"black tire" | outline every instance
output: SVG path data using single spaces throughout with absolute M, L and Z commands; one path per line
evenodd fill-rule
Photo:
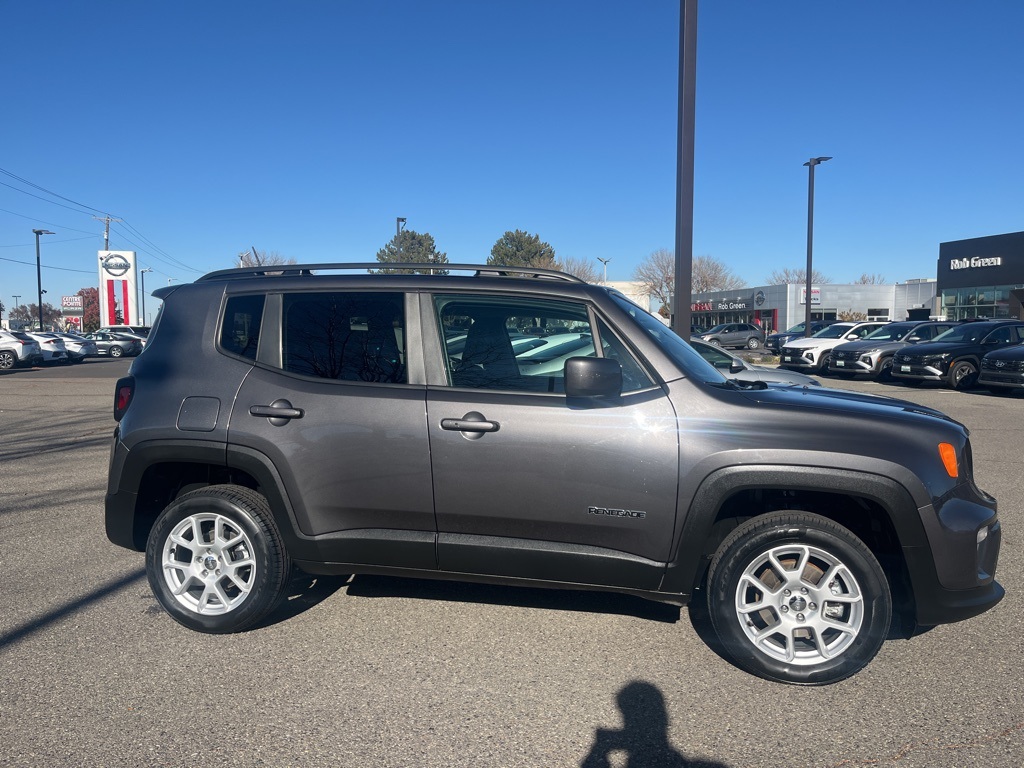
M 17 359 L 13 352 L 6 350 L 0 350 L 0 370 L 6 370 L 13 369 L 17 364 Z
M 114 345 L 109 348 L 108 353 L 111 357 L 120 358 L 124 353 L 123 349 L 120 346 Z
M 880 382 L 891 382 L 893 379 L 892 373 L 893 359 L 891 356 L 882 359 L 880 362 L 880 367 L 877 375 L 876 380 Z
M 180 624 L 200 632 L 216 634 L 242 631 L 259 622 L 278 604 L 291 569 L 291 562 L 266 500 L 263 496 L 245 487 L 233 485 L 216 485 L 190 492 L 175 499 L 158 517 L 149 535 L 146 553 L 146 571 L 153 592 L 164 609 Z M 199 545 L 191 544 L 201 537 L 205 540 Z
M 758 348 L 762 345 L 759 339 L 755 337 L 750 337 L 746 343 L 746 348 L 753 350 Z
M 709 340 L 709 343 L 717 347 L 722 347 L 722 343 L 720 339 L 715 338 Z
M 817 373 L 822 376 L 826 376 L 830 375 L 829 367 L 831 360 L 831 353 L 825 353 L 820 361 Z
M 728 655 L 742 668 L 765 679 L 793 684 L 822 685 L 834 683 L 856 673 L 871 661 L 886 638 L 892 616 L 892 601 L 888 582 L 878 561 L 859 538 L 842 526 L 817 514 L 795 511 L 781 511 L 748 520 L 725 539 L 712 561 L 707 579 L 708 610 L 714 628 Z M 774 562 L 782 563 L 788 569 L 780 571 Z M 803 559 L 804 564 L 798 573 L 795 566 Z M 745 600 L 751 608 L 743 610 Z M 835 575 L 826 582 L 829 572 Z
M 978 373 L 977 367 L 970 361 L 963 360 L 955 363 L 948 374 L 948 383 L 949 387 L 955 390 L 961 390 L 968 389 L 973 386 L 977 379 Z

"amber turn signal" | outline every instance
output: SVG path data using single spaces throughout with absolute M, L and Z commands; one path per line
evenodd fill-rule
M 958 468 L 955 448 L 951 444 L 943 442 L 939 444 L 938 448 L 941 459 L 948 474 L 951 478 L 958 478 Z

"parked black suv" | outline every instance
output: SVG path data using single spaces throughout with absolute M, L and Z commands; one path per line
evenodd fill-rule
M 976 383 L 982 359 L 988 352 L 1024 341 L 1024 321 L 1010 320 L 986 320 L 959 325 L 935 337 L 934 341 L 918 344 L 899 351 L 894 357 L 892 372 L 893 378 L 913 385 L 928 381 L 942 382 L 952 389 L 968 389 Z
M 622 592 L 679 605 L 701 600 L 724 647 L 738 665 L 766 679 L 820 685 L 847 677 L 871 661 L 895 620 L 902 630 L 965 619 L 991 608 L 1004 594 L 994 577 L 1001 536 L 995 501 L 974 485 L 968 429 L 935 410 L 901 401 L 821 388 L 782 388 L 727 379 L 657 319 L 615 291 L 555 272 L 487 266 L 444 266 L 470 275 L 366 274 L 376 263 L 227 270 L 154 292 L 164 302 L 144 352 L 117 385 L 106 511 L 106 533 L 115 544 L 145 552 L 147 575 L 157 599 L 175 620 L 200 632 L 223 633 L 256 626 L 277 604 L 293 565 L 312 574 L 376 573 Z M 583 343 L 560 355 L 536 355 L 536 342 L 576 335 Z
M 1015 390 L 1024 390 L 1024 344 L 1018 344 L 989 352 L 982 358 L 978 384 L 985 387 L 994 394 L 1008 394 Z

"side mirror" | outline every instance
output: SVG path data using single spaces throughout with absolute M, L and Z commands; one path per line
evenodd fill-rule
M 615 360 L 607 358 L 581 357 L 574 357 L 567 359 L 564 366 L 565 392 L 568 397 L 601 398 L 611 398 L 619 396 L 622 390 L 622 366 Z

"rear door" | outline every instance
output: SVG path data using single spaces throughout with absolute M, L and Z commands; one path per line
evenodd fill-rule
M 675 518 L 678 463 L 678 439 L 673 408 L 661 388 L 616 335 L 580 302 L 506 296 L 461 294 L 432 297 L 432 306 L 439 340 L 465 338 L 458 358 L 449 354 L 444 380 L 428 389 L 427 408 L 438 534 L 438 560 L 441 570 L 547 580 L 656 589 L 669 556 Z M 613 403 L 568 400 L 564 393 L 564 363 L 571 356 L 617 357 L 624 371 L 624 395 Z M 511 338 L 530 334 L 544 341 L 571 334 L 589 336 L 587 346 L 547 357 L 534 348 L 529 356 L 517 360 Z
M 260 331 L 260 296 L 239 296 L 229 299 L 221 336 L 222 351 L 255 359 L 259 359 L 238 390 L 229 428 L 230 450 L 255 452 L 271 460 L 290 498 L 300 534 L 318 538 L 321 558 L 327 561 L 435 569 L 435 532 L 425 411 L 425 386 L 411 383 L 406 337 L 405 297 L 399 292 L 320 291 L 269 296 Z

